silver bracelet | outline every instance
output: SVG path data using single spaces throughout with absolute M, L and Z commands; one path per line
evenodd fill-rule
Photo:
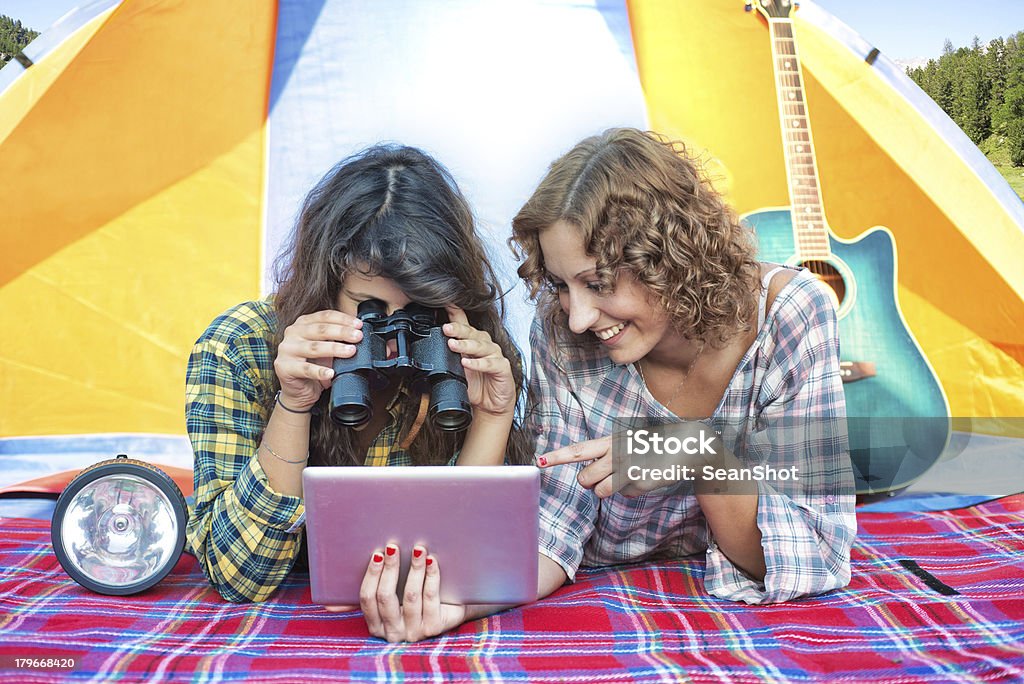
M 260 446 L 270 453 L 276 459 L 289 464 L 299 464 L 307 462 L 309 457 L 309 451 L 301 460 L 291 460 L 284 458 L 278 454 L 268 445 L 263 441 Z

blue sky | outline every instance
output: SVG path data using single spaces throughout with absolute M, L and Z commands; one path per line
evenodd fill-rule
M 818 4 L 843 21 L 891 58 L 937 57 L 941 52 L 944 40 L 948 37 L 956 47 L 968 45 L 976 34 L 985 42 L 997 36 L 1005 36 L 1024 29 L 1024 13 L 1019 0 L 882 0 L 816 0 Z M 81 4 L 87 4 L 87 0 L 0 0 L 0 13 L 15 17 L 35 30 L 44 30 L 70 9 Z
M 909 59 L 919 57 L 937 57 L 941 54 L 944 41 L 948 37 L 955 47 L 968 46 L 976 34 L 985 43 L 994 38 L 1013 34 L 1024 29 L 1024 14 L 1020 0 L 898 0 L 813 0 L 820 6 L 855 30 L 887 56 L 894 59 Z
M 88 0 L 81 1 L 71 0 L 0 0 L 0 13 L 22 21 L 23 24 L 34 30 L 43 31 L 72 8 L 82 5 L 89 4 Z

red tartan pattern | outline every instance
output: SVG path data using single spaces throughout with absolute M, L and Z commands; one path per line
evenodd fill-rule
M 310 604 L 307 576 L 295 575 L 265 604 L 234 604 L 223 601 L 205 580 L 192 557 L 186 555 L 166 581 L 140 596 L 120 598 L 91 594 L 64 575 L 51 550 L 46 522 L 15 519 L 0 520 L 0 680 L 20 683 L 62 681 L 384 681 L 493 680 L 516 681 L 717 681 L 750 682 L 847 680 L 857 682 L 1021 681 L 1024 677 L 1024 494 L 966 509 L 936 513 L 862 513 L 850 587 L 825 595 L 784 604 L 751 606 L 712 598 L 703 591 L 703 559 L 582 571 L 578 581 L 541 602 L 466 625 L 442 637 L 418 644 L 390 645 L 368 636 L 360 614 L 335 615 Z M 943 596 L 898 564 L 909 558 L 961 595 Z M 16 658 L 74 658 L 73 669 L 16 668 Z

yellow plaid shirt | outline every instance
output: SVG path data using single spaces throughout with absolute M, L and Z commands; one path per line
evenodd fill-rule
M 271 489 L 255 453 L 269 416 L 263 407 L 273 392 L 273 362 L 270 349 L 277 322 L 270 298 L 237 305 L 215 319 L 195 344 L 188 362 L 186 377 L 186 422 L 195 457 L 195 503 L 187 527 L 188 546 L 214 587 L 229 601 L 263 601 L 281 584 L 301 554 L 305 510 L 301 498 L 283 495 Z M 411 458 L 398 445 L 400 403 L 397 396 L 388 406 L 389 420 L 368 451 L 365 466 L 411 466 Z

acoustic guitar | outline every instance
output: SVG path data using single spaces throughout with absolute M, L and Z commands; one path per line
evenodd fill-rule
M 837 311 L 842 362 L 839 371 L 844 384 L 851 452 L 858 492 L 862 500 L 890 495 L 907 487 L 937 461 L 950 439 L 949 405 L 940 383 L 901 313 L 897 289 L 897 251 L 893 235 L 886 227 L 874 227 L 851 241 L 834 236 L 825 217 L 800 63 L 791 15 L 796 6 L 788 0 L 760 0 L 746 5 L 747 12 L 755 8 L 768 22 L 790 202 L 790 208 L 762 209 L 742 217 L 756 231 L 762 260 L 804 266 L 826 285 Z

